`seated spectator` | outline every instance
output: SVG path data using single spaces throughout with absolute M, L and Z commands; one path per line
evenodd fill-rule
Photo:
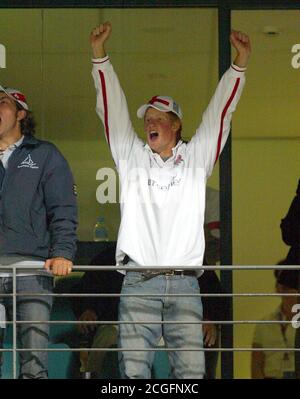
M 252 352 L 252 360 L 251 364 L 252 374 L 252 378 L 258 379 L 279 378 L 295 378 L 294 352 L 290 351 L 264 351 L 264 348 L 295 348 L 295 330 L 291 323 L 278 324 L 256 324 L 253 341 L 253 347 L 258 349 Z M 277 280 L 276 285 L 276 292 L 286 294 L 298 294 L 298 271 L 290 270 L 276 270 L 275 275 Z M 294 315 L 292 311 L 293 306 L 297 303 L 297 296 L 282 296 L 280 306 L 270 314 L 266 315 L 262 320 L 268 320 L 291 321 Z
M 103 348 L 116 346 L 118 332 L 117 325 L 111 324 L 86 324 L 85 321 L 113 321 L 118 319 L 118 309 L 119 297 L 91 297 L 82 297 L 73 299 L 73 309 L 78 319 L 83 322 L 78 328 L 81 337 L 82 347 Z M 123 275 L 117 271 L 109 270 L 101 271 L 87 271 L 79 281 L 71 290 L 75 293 L 111 294 L 120 293 L 123 279 Z M 117 352 L 115 357 L 109 355 L 113 352 L 97 351 L 82 351 L 80 355 L 81 365 L 81 372 L 86 372 L 91 373 L 92 378 L 103 378 L 103 376 L 109 374 L 110 378 L 118 378 L 118 366 L 109 371 L 104 369 L 104 363 L 108 356 L 117 358 Z M 111 247 L 97 255 L 91 262 L 91 265 L 115 265 L 115 244 Z
M 282 235 L 282 239 L 290 248 L 286 258 L 282 263 L 286 265 L 300 265 L 300 179 L 298 185 L 295 196 L 292 201 L 286 216 L 281 220 L 281 224 L 280 226 Z M 300 352 L 296 350 L 295 357 L 295 371 L 297 378 L 300 378 Z M 295 346 L 298 350 L 300 347 L 300 331 L 299 327 L 296 331 Z M 300 275 L 298 270 L 297 282 L 298 280 L 298 291 L 300 287 Z
M 216 321 L 227 320 L 228 316 L 227 313 L 228 305 L 228 301 L 226 297 L 216 296 L 217 297 L 211 296 L 210 297 L 202 296 L 203 312 L 203 321 Z M 198 279 L 201 294 L 218 294 L 223 292 L 222 287 L 215 271 L 211 270 L 205 270 L 204 274 Z M 220 326 L 213 323 L 203 324 L 203 330 L 204 346 L 208 348 L 218 348 L 220 343 Z M 216 371 L 219 351 L 205 351 L 205 379 L 216 379 Z
M 204 265 L 216 265 L 220 260 L 220 223 L 219 200 L 219 191 L 207 185 L 206 190 L 205 225 L 204 224 L 205 237 L 205 244 Z M 219 296 L 213 297 L 206 297 L 202 297 L 203 311 L 203 316 L 205 321 L 214 320 L 228 320 L 228 298 Z M 224 292 L 219 279 L 212 266 L 212 270 L 206 270 L 202 276 L 198 280 L 201 294 L 216 294 Z M 218 348 L 220 343 L 220 325 L 213 324 L 203 324 L 204 343 L 205 347 Z M 212 379 L 216 378 L 216 371 L 218 356 L 218 351 L 205 351 L 205 358 L 206 370 L 205 379 Z
M 283 240 L 290 248 L 286 259 L 285 264 L 290 265 L 300 265 L 300 179 L 298 185 L 295 196 L 291 204 L 287 214 L 284 219 L 282 219 L 280 226 Z

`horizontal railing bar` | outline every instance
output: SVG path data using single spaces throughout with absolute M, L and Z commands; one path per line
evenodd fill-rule
M 117 271 L 121 270 L 126 271 L 131 271 L 154 270 L 159 271 L 178 270 L 300 270 L 300 265 L 284 265 L 284 269 L 281 265 L 225 265 L 201 266 L 203 265 L 195 266 L 185 266 L 179 265 L 165 266 L 150 266 L 128 267 L 124 266 L 98 265 L 90 266 L 92 265 L 74 265 L 72 269 L 73 271 L 98 270 L 113 270 Z M 3 265 L 0 265 L 0 273 L 7 272 L 8 269 L 33 270 L 41 269 L 41 266 L 10 265 L 3 267 Z
M 142 349 L 136 348 L 126 349 L 128 348 L 49 348 L 45 349 L 35 348 L 16 348 L 15 341 L 12 349 L 0 349 L 0 352 L 13 352 L 14 356 L 18 352 L 80 352 L 85 351 L 90 352 L 94 351 L 99 352 L 120 351 L 127 352 L 136 351 L 134 352 L 161 351 L 169 352 L 172 351 L 193 351 L 197 352 L 201 351 L 234 352 L 255 352 L 260 351 L 269 352 L 299 352 L 300 348 L 167 348 L 163 347 Z M 107 270 L 120 271 L 134 271 L 141 272 L 144 270 L 152 270 L 158 272 L 166 272 L 169 270 L 228 270 L 300 270 L 300 265 L 285 265 L 284 268 L 280 265 L 253 265 L 199 266 L 147 266 L 141 267 L 107 266 L 75 265 L 72 271 L 103 271 Z M 214 324 L 223 325 L 230 324 L 234 325 L 251 324 L 290 324 L 297 323 L 297 321 L 283 320 L 254 320 L 216 321 L 212 320 L 194 321 L 95 321 L 87 321 L 71 320 L 65 321 L 61 320 L 41 321 L 14 321 L 6 321 L 7 324 L 74 324 L 84 325 L 83 324 L 101 325 L 144 324 L 148 325 L 155 324 L 183 324 L 187 325 L 196 324 Z M 54 293 L 50 294 L 28 293 L 29 292 L 20 294 L 16 293 L 0 295 L 0 297 L 19 297 L 37 296 L 70 297 L 156 297 L 194 297 L 198 296 L 207 297 L 285 297 L 300 296 L 300 293 L 295 294 L 265 293 L 233 293 L 179 294 L 168 294 L 164 295 L 154 294 L 141 294 L 131 295 L 127 294 L 83 293 Z M 12 270 L 14 274 L 18 270 L 42 270 L 40 266 L 9 265 L 4 267 L 0 265 L 0 274 Z
M 245 320 L 223 321 L 214 320 L 192 321 L 147 321 L 149 320 L 141 321 L 88 321 L 68 320 L 64 321 L 62 320 L 40 321 L 33 321 L 17 320 L 15 324 L 78 324 L 104 325 L 135 324 L 290 324 L 294 321 L 284 320 Z M 6 321 L 7 324 L 13 324 L 13 321 Z M 295 320 L 294 323 L 298 323 Z
M 26 349 L 22 348 L 18 349 L 17 347 L 16 351 L 19 352 L 37 351 L 38 352 L 79 352 L 83 351 L 100 352 L 112 352 L 125 351 L 129 352 L 134 351 L 144 352 L 153 351 L 164 351 L 168 352 L 173 351 L 193 351 L 197 352 L 202 351 L 218 351 L 222 352 L 229 351 L 235 352 L 244 351 L 256 352 L 257 351 L 286 352 L 296 352 L 300 351 L 300 348 L 151 348 L 137 349 L 115 348 L 52 348 L 44 349 L 34 348 Z M 12 352 L 14 349 L 0 349 L 0 352 Z
M 23 297 L 31 296 L 36 297 L 44 296 L 61 297 L 68 297 L 72 298 L 81 297 L 289 297 L 300 296 L 300 293 L 243 293 L 217 293 L 211 294 L 207 293 L 199 294 L 139 294 L 123 294 L 119 293 L 109 294 L 103 293 L 99 294 L 93 293 L 38 293 L 25 292 L 27 293 L 5 294 L 0 294 L 0 298 L 5 297 L 10 297 L 14 296 Z
M 73 266 L 72 270 L 98 270 L 102 268 L 104 270 L 116 270 L 131 271 L 152 270 L 166 270 L 164 271 L 173 270 L 220 270 L 279 270 L 283 270 L 282 265 L 229 265 L 197 266 L 165 266 L 161 267 L 157 266 L 140 266 L 136 268 L 132 267 L 116 266 L 91 266 L 88 265 L 84 266 Z M 291 270 L 300 270 L 300 265 L 284 265 L 284 269 Z

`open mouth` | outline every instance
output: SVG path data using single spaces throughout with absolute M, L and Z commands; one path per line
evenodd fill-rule
M 158 132 L 150 132 L 149 136 L 150 140 L 151 141 L 155 141 L 158 137 L 159 136 Z

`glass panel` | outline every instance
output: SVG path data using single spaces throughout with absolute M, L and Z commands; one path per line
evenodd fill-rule
M 276 11 L 236 11 L 232 13 L 232 26 L 248 33 L 251 37 L 253 52 L 247 73 L 247 83 L 233 126 L 233 227 L 234 263 L 238 265 L 273 265 L 285 258 L 289 249 L 281 240 L 280 222 L 285 215 L 295 194 L 299 177 L 299 154 L 300 148 L 299 131 L 300 121 L 299 104 L 300 82 L 300 68 L 295 69 L 292 65 L 292 58 L 296 56 L 292 51 L 293 46 L 299 42 L 300 34 L 299 18 L 300 11 Z M 272 271 L 245 271 L 234 273 L 234 292 L 275 292 L 275 280 Z M 236 299 L 234 309 L 235 319 L 247 319 L 258 320 L 274 310 L 278 304 L 278 299 L 260 298 L 254 307 L 254 302 L 246 299 Z M 250 378 L 250 352 L 235 357 L 235 378 Z M 235 328 L 235 346 L 250 347 L 252 343 L 254 324 L 246 328 Z

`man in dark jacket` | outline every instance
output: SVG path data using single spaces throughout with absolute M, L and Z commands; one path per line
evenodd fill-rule
M 24 95 L 19 90 L 0 87 L 0 320 L 2 324 L 0 330 L 0 347 L 4 346 L 5 318 L 11 319 L 13 300 L 11 296 L 2 296 L 13 292 L 13 267 L 18 267 L 16 290 L 17 294 L 16 305 L 16 321 L 40 321 L 44 322 L 49 320 L 53 297 L 47 295 L 37 296 L 37 294 L 52 294 L 53 275 L 66 275 L 71 272 L 76 248 L 77 209 L 73 177 L 67 162 L 55 146 L 48 142 L 34 138 L 35 124 Z M 47 353 L 42 350 L 48 348 L 49 334 L 49 327 L 47 323 L 26 324 L 19 323 L 17 329 L 20 348 L 29 348 L 28 351 L 20 352 L 20 378 L 48 378 Z M 31 351 L 30 348 L 37 348 L 41 351 Z

